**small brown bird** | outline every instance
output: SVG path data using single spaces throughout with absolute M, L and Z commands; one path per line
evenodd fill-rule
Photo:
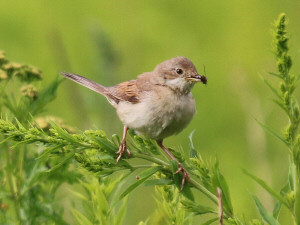
M 133 129 L 138 133 L 155 140 L 159 146 L 163 149 L 170 158 L 178 162 L 178 169 L 176 173 L 182 172 L 183 176 L 181 185 L 181 189 L 183 189 L 185 181 L 189 179 L 189 175 L 183 167 L 172 154 L 163 144 L 163 139 L 169 136 L 174 135 L 180 132 L 186 127 L 193 117 L 195 113 L 195 101 L 190 91 L 194 84 L 198 82 L 207 83 L 207 79 L 204 75 L 199 75 L 193 63 L 188 59 L 184 57 L 176 57 L 158 64 L 152 72 L 147 72 L 139 75 L 137 79 L 124 82 L 114 86 L 109 87 L 105 87 L 95 82 L 76 74 L 66 73 L 62 73 L 62 75 L 88 88 L 105 96 L 111 105 L 116 108 L 118 116 L 124 125 L 123 138 L 119 148 L 117 162 L 120 160 L 125 152 L 130 156 L 130 152 L 126 145 L 126 135 L 128 129 Z

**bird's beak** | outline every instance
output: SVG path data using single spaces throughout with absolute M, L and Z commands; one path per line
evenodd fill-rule
M 186 77 L 186 80 L 194 82 L 202 82 L 203 84 L 207 84 L 207 80 L 206 76 L 197 74 L 196 75 L 192 75 L 188 77 Z

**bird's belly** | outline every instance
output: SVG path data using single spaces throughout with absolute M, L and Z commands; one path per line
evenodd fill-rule
M 136 131 L 148 137 L 156 140 L 160 140 L 172 135 L 176 134 L 183 130 L 186 127 L 193 117 L 195 113 L 195 103 L 191 94 L 187 96 L 178 96 L 170 98 L 153 98 L 149 98 L 144 101 L 139 103 L 133 104 L 126 102 L 120 102 L 117 108 L 117 112 L 123 124 Z

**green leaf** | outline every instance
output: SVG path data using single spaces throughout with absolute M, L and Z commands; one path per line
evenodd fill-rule
M 116 219 L 114 225 L 122 225 L 124 221 L 125 216 L 127 211 L 127 202 L 128 204 L 127 198 L 125 199 L 124 200 L 118 211 L 116 216 L 115 217 Z
M 26 131 L 25 127 L 23 126 L 17 118 L 15 118 L 15 120 L 18 126 L 18 129 L 22 131 Z
M 64 144 L 59 144 L 51 147 L 49 147 L 45 149 L 44 150 L 36 159 L 37 160 L 42 160 L 46 158 L 48 155 L 49 157 L 49 154 L 57 149 L 58 149 L 64 146 Z
M 281 209 L 282 204 L 280 201 L 276 203 L 274 208 L 273 211 L 273 217 L 277 219 L 278 219 L 279 214 Z
M 296 220 L 296 224 L 300 224 L 300 212 L 299 214 L 300 210 L 300 181 L 299 177 L 300 175 L 300 171 L 299 170 L 294 172 L 298 175 L 295 175 L 296 178 L 295 179 L 296 184 L 295 187 L 296 185 L 295 191 L 296 195 L 295 198 L 294 209 Z M 295 165 L 293 166 L 297 167 L 300 165 Z M 295 168 L 296 170 L 300 168 Z
M 217 217 L 212 219 L 211 219 L 202 224 L 203 225 L 209 225 L 218 220 L 220 218 Z
M 46 105 L 55 99 L 56 97 L 57 90 L 59 85 L 63 80 L 64 79 L 56 78 L 46 89 L 42 90 L 39 94 L 39 96 L 36 101 L 33 101 L 30 106 L 30 112 L 32 115 L 36 115 L 38 113 L 42 112 Z
M 13 138 L 12 136 L 7 138 L 6 138 L 0 142 L 0 145 L 4 143 Z
M 52 172 L 57 169 L 64 165 L 66 163 L 73 158 L 75 154 L 74 152 L 71 152 L 67 154 L 63 160 L 54 166 L 50 169 L 44 172 L 48 173 Z
M 117 134 L 113 134 L 111 139 L 113 143 L 117 146 L 119 146 L 121 142 L 119 136 Z
M 295 192 L 294 188 L 295 190 L 294 177 L 295 177 L 294 164 L 291 158 L 290 157 L 289 164 L 288 178 L 288 182 L 290 190 L 294 190 Z
M 17 104 L 15 99 L 12 93 L 12 102 L 6 94 L 2 97 L 3 99 L 3 105 L 7 107 L 14 115 L 15 116 L 17 117 L 19 114 L 17 113 L 19 113 L 17 109 Z
M 100 144 L 100 146 L 109 151 L 114 153 L 119 149 L 116 146 L 106 139 L 101 137 L 89 137 L 93 140 L 99 144 Z
M 277 77 L 281 79 L 282 79 L 282 76 L 279 74 L 278 74 L 271 72 L 267 72 L 271 75 Z
M 169 185 L 173 183 L 173 181 L 168 179 L 153 179 L 145 181 L 144 185 L 146 186 L 159 185 Z
M 289 112 L 287 110 L 286 107 L 283 102 L 277 99 L 273 99 L 273 102 L 278 105 L 281 109 L 287 113 Z
M 140 179 L 131 185 L 120 195 L 119 200 L 120 200 L 125 197 L 125 196 L 131 192 L 136 188 L 142 184 L 144 182 L 150 177 L 162 168 L 161 166 L 155 166 L 157 167 L 150 168 L 142 172 L 139 177 L 140 177 Z
M 200 215 L 204 214 L 211 213 L 217 214 L 217 212 L 213 209 L 210 207 L 194 203 L 193 201 L 185 199 L 184 198 L 181 202 L 185 209 L 190 212 L 197 214 L 195 215 Z
M 280 223 L 269 213 L 267 211 L 256 196 L 254 195 L 252 195 L 253 198 L 255 202 L 256 206 L 258 209 L 260 214 L 265 221 L 270 225 L 280 225 Z
M 60 136 L 67 141 L 73 143 L 79 143 L 74 137 L 65 130 L 58 126 L 52 121 L 49 122 L 51 125 L 55 130 L 58 134 Z
M 174 173 L 178 170 L 178 162 L 175 160 L 170 160 L 171 167 L 173 174 L 175 184 L 180 191 L 181 187 L 181 184 L 182 178 L 179 173 L 175 173 L 177 174 Z
M 258 124 L 266 131 L 271 134 L 275 137 L 277 138 L 285 144 L 290 148 L 288 142 L 287 142 L 278 134 L 272 129 L 269 127 L 263 124 L 257 120 L 255 119 Z
M 191 158 L 196 157 L 198 156 L 193 143 L 193 137 L 195 130 L 194 130 L 190 133 L 189 138 L 190 153 L 190 156 Z
M 289 206 L 286 201 L 280 194 L 275 191 L 267 184 L 266 183 L 266 182 L 252 174 L 247 171 L 248 170 L 242 169 L 244 173 L 254 180 L 255 181 L 270 194 L 282 203 L 287 207 L 289 208 Z
M 93 223 L 79 211 L 76 209 L 72 209 L 72 213 L 76 220 L 80 225 L 93 225 Z
M 181 193 L 188 199 L 192 200 L 193 202 L 194 200 L 194 196 L 189 185 L 188 186 L 188 181 L 186 181 L 186 182 L 183 189 Z
M 278 201 L 275 205 L 274 209 L 273 210 L 273 214 L 274 218 L 278 219 L 279 214 L 281 209 L 282 203 L 283 202 Z M 280 191 L 280 195 L 283 196 L 291 190 L 288 182 Z
M 222 192 L 222 196 L 223 204 L 225 211 L 231 215 L 233 214 L 233 209 L 231 201 L 231 199 L 228 186 L 224 176 L 220 173 L 218 160 L 217 162 L 217 159 L 216 162 L 214 166 L 214 172 L 212 176 L 212 179 L 215 187 L 217 190 L 217 187 L 221 188 Z
M 261 76 L 261 78 L 263 81 L 272 91 L 278 98 L 282 98 L 281 97 L 276 88 L 275 88 L 265 79 L 263 79 L 265 78 Z
M 178 189 L 181 190 L 181 185 L 183 176 L 182 178 L 182 172 L 178 173 L 174 173 L 178 170 L 178 162 L 175 160 L 170 160 L 170 163 L 172 167 L 172 170 L 175 184 Z M 185 197 L 193 201 L 194 199 L 193 193 L 192 192 L 189 186 L 188 181 L 189 180 L 186 180 L 182 191 L 181 192 Z
M 68 189 L 68 191 L 76 197 L 84 201 L 89 201 L 89 200 L 86 196 L 79 192 L 75 191 L 71 190 L 73 189 Z

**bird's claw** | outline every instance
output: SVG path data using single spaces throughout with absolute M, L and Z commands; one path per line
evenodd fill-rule
M 181 172 L 182 172 L 182 180 L 181 185 L 180 192 L 183 190 L 185 182 L 189 180 L 190 179 L 190 175 L 188 173 L 179 162 L 178 164 L 178 168 L 176 172 L 173 174 L 177 174 Z
M 127 153 L 128 157 L 130 156 L 130 152 L 126 145 L 126 142 L 122 142 L 120 145 L 119 149 L 116 153 L 116 154 L 120 154 L 119 155 L 116 161 L 118 163 L 124 154 L 125 150 Z

